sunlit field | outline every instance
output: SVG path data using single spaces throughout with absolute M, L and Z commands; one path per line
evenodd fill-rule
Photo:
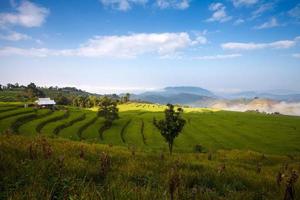
M 12 129 L 20 135 L 35 137 L 36 136 L 45 136 L 53 138 L 63 138 L 91 143 L 96 143 L 109 144 L 128 147 L 132 146 L 135 148 L 146 151 L 167 151 L 167 145 L 163 138 L 153 124 L 153 119 L 162 119 L 165 106 L 156 104 L 130 103 L 118 105 L 120 118 L 114 121 L 112 127 L 104 132 L 100 137 L 99 130 L 105 120 L 97 115 L 96 108 L 90 109 L 86 109 L 71 107 L 66 107 L 59 110 L 52 111 L 45 109 L 23 108 L 21 104 L 1 104 L 0 113 L 0 131 L 4 132 Z M 193 152 L 196 145 L 201 145 L 203 151 L 206 152 L 222 149 L 231 149 L 250 150 L 262 153 L 285 155 L 291 154 L 296 156 L 300 151 L 300 117 L 280 115 L 275 115 L 250 112 L 237 112 L 221 111 L 197 108 L 184 108 L 183 118 L 187 121 L 183 131 L 175 141 L 174 151 L 179 152 Z M 22 118 L 23 122 L 15 123 Z

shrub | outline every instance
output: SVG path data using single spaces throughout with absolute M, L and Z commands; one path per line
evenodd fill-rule
M 194 146 L 194 151 L 199 153 L 203 152 L 203 148 L 202 145 L 198 144 Z

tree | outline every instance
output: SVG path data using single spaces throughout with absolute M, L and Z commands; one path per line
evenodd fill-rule
M 126 102 L 130 101 L 130 94 L 128 93 L 126 93 L 124 97 L 124 101 L 126 104 Z
M 159 129 L 161 134 L 165 139 L 168 144 L 170 155 L 172 155 L 173 145 L 175 139 L 179 134 L 182 130 L 186 122 L 182 117 L 181 114 L 183 113 L 183 109 L 182 108 L 178 108 L 176 112 L 174 109 L 174 106 L 171 104 L 167 104 L 168 108 L 164 111 L 165 115 L 165 119 L 164 120 L 160 120 L 157 122 L 155 118 L 153 122 L 155 126 Z
M 96 107 L 97 106 L 99 102 L 97 97 L 95 96 L 89 96 L 89 101 L 90 99 L 91 105 L 92 107 Z
M 112 123 L 114 120 L 119 118 L 118 112 L 117 103 L 110 98 L 106 97 L 103 97 L 99 103 L 99 107 L 100 107 L 98 112 L 99 116 L 101 116 L 105 118 L 104 126 L 109 127 L 113 124 Z
M 60 105 L 69 105 L 71 102 L 68 98 L 61 93 L 59 93 L 54 99 L 57 104 Z
M 25 96 L 26 96 L 31 99 L 38 97 L 45 97 L 45 96 L 44 92 L 38 89 L 34 83 L 30 83 L 26 88 L 25 92 Z
M 0 91 L 4 90 L 2 89 L 2 85 L 0 83 Z
M 14 85 L 10 83 L 7 84 L 7 89 L 10 90 L 14 88 Z

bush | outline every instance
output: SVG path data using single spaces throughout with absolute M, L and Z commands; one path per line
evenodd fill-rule
M 195 152 L 202 153 L 203 152 L 203 148 L 202 145 L 198 144 L 194 146 L 194 150 Z

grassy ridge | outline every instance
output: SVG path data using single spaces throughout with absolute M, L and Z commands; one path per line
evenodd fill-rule
M 14 110 L 18 109 L 18 107 L 12 107 L 9 106 L 5 107 L 0 107 L 0 113 L 1 113 Z
M 77 121 L 77 118 L 81 117 L 82 113 L 82 111 L 81 110 L 73 109 L 69 109 L 69 113 L 68 116 L 62 119 L 54 121 L 45 125 L 41 131 L 44 134 L 48 136 L 52 136 L 56 137 L 57 135 L 55 134 L 57 127 L 64 127 L 66 123 L 67 125 L 73 121 L 73 120 Z
M 69 111 L 67 110 L 65 110 L 63 114 L 58 116 L 53 117 L 43 121 L 36 126 L 36 132 L 41 133 L 42 130 L 46 125 L 51 123 L 54 122 L 65 119 L 66 117 L 67 119 L 69 115 Z
M 31 121 L 35 119 L 42 118 L 52 113 L 52 111 L 48 110 L 35 110 L 35 112 L 29 115 L 22 116 L 17 118 L 15 122 L 11 125 L 11 130 L 15 133 L 19 133 L 19 129 L 22 125 Z
M 101 126 L 103 126 L 104 119 L 99 117 L 97 117 L 94 122 L 90 122 L 92 123 L 82 132 L 82 137 L 83 139 L 91 142 L 101 142 L 105 143 L 105 141 L 101 140 L 99 141 L 99 135 L 98 131 Z
M 20 108 L 22 109 L 11 110 L 7 112 L 4 112 L 0 114 L 0 120 L 2 120 L 6 118 L 13 117 L 19 115 L 28 113 L 33 112 L 33 109 L 29 108 Z
M 212 159 L 208 159 L 208 153 L 176 153 L 171 157 L 157 153 L 147 153 L 136 151 L 134 155 L 127 148 L 97 144 L 90 144 L 59 139 L 49 139 L 37 138 L 33 140 L 29 137 L 8 135 L 2 135 L 0 139 L 0 199 L 126 199 L 138 199 L 142 200 L 159 199 L 170 199 L 171 192 L 170 187 L 174 188 L 174 199 L 232 200 L 275 199 L 283 199 L 285 188 L 285 184 L 293 169 L 299 170 L 300 158 L 296 156 L 291 159 L 287 156 L 263 155 L 259 153 L 248 151 L 226 151 L 222 150 L 212 153 Z M 298 181 L 295 186 L 296 194 L 295 200 L 299 200 L 300 182 Z M 278 185 L 276 178 L 279 170 L 285 175 Z
M 67 138 L 74 140 L 82 140 L 82 132 L 89 126 L 89 122 L 90 123 L 93 123 L 95 120 L 92 122 L 91 121 L 97 116 L 96 113 L 92 112 L 84 111 L 85 117 L 85 119 L 78 122 L 62 130 L 59 135 L 62 137 Z
M 8 111 L 3 113 L 0 113 L 0 132 L 2 132 L 10 128 L 10 127 L 19 117 L 27 115 L 32 113 L 35 111 L 31 108 L 20 108 L 20 109 Z
M 38 133 L 37 129 L 49 120 L 56 117 L 61 116 L 64 114 L 64 111 L 55 111 L 45 115 L 47 116 L 40 117 L 24 124 L 21 127 L 20 125 L 19 131 L 22 135 L 31 136 L 35 136 L 39 134 L 39 131 Z
M 90 126 L 96 122 L 98 118 L 98 116 L 93 117 L 95 116 L 91 115 L 89 115 L 93 118 L 86 120 L 88 121 L 83 122 L 85 123 L 79 126 L 81 127 L 78 127 L 77 132 L 78 137 L 82 140 L 83 139 L 84 139 L 82 136 L 83 131 L 84 131 Z
M 86 118 L 86 114 L 83 114 L 79 116 L 80 117 L 75 118 L 68 122 L 60 125 L 56 127 L 53 131 L 54 134 L 57 135 L 61 132 L 60 131 L 68 127 L 72 126 L 72 125 L 85 119 Z

